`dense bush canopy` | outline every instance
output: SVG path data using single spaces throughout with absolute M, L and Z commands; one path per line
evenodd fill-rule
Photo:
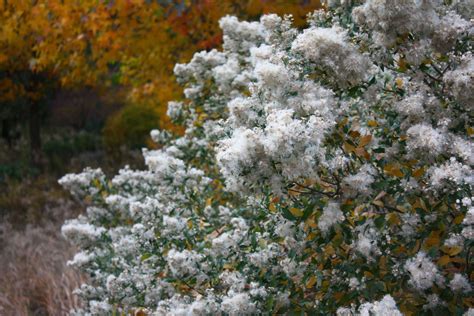
M 148 170 L 138 171 L 125 168 L 109 181 L 99 168 L 64 176 L 59 182 L 76 196 L 92 203 L 85 215 L 64 224 L 62 233 L 82 249 L 70 263 L 90 273 L 91 281 L 78 290 L 88 305 L 76 313 L 99 315 L 126 312 L 161 315 L 293 313 L 354 315 L 472 314 L 472 247 L 474 222 L 473 189 L 473 91 L 472 22 L 468 20 L 473 8 L 469 1 L 446 5 L 434 0 L 367 1 L 331 1 L 327 11 L 317 11 L 309 16 L 309 27 L 302 31 L 292 27 L 291 18 L 265 14 L 258 22 L 242 22 L 228 15 L 220 20 L 224 40 L 223 49 L 196 53 L 188 64 L 177 64 L 174 73 L 185 89 L 186 101 L 169 103 L 168 116 L 185 127 L 184 135 L 176 138 L 166 131 L 151 131 L 152 138 L 164 146 L 160 149 L 142 151 Z

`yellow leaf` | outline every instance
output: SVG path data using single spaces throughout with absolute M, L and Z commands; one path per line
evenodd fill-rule
M 429 248 L 434 246 L 438 246 L 440 243 L 440 232 L 438 231 L 432 231 L 429 236 L 426 240 L 425 243 L 425 247 Z
M 401 205 L 397 205 L 396 208 L 398 210 L 403 213 L 407 212 L 408 211 L 407 208 Z
M 347 124 L 348 120 L 348 119 L 346 116 L 342 121 L 338 123 L 339 126 L 343 126 Z
M 425 210 L 427 211 L 428 210 L 424 201 L 424 200 L 420 198 L 419 200 L 420 202 L 421 207 Z
M 317 280 L 315 276 L 312 276 L 308 281 L 306 285 L 306 289 L 307 287 L 308 289 L 313 287 L 315 284 Z
M 454 256 L 462 252 L 463 248 L 458 246 L 450 247 L 445 246 L 441 248 L 442 251 L 450 256 Z
M 346 142 L 344 142 L 343 146 L 345 151 L 348 153 L 350 153 L 354 151 L 355 149 L 356 148 L 352 145 Z
M 400 307 L 400 311 L 401 311 L 403 315 L 408 316 L 414 315 L 413 308 L 413 307 L 408 304 L 401 304 Z
M 313 218 L 308 218 L 306 221 L 306 225 L 311 228 L 316 228 L 317 226 L 317 225 L 314 220 Z
M 316 233 L 312 232 L 310 233 L 309 233 L 306 239 L 307 241 L 311 241 L 315 239 L 317 235 Z
M 101 186 L 100 180 L 98 179 L 94 179 L 93 178 L 92 183 L 96 188 L 100 188 Z
M 387 193 L 388 192 L 382 191 L 376 196 L 375 200 L 379 200 L 383 198 L 383 197 L 387 195 Z
M 230 270 L 231 270 L 233 269 L 233 265 L 229 263 L 227 263 L 223 265 L 223 269 Z
M 343 240 L 342 232 L 338 231 L 334 238 L 333 237 L 332 241 L 335 245 L 340 244 L 338 245 L 342 244 Z
M 300 217 L 304 215 L 303 211 L 297 208 L 290 208 L 289 210 L 291 214 L 295 216 L 296 217 Z
M 188 241 L 184 242 L 186 243 L 186 247 L 188 250 L 192 250 L 193 249 L 193 245 Z
M 369 120 L 367 124 L 369 127 L 374 127 L 378 126 L 378 123 L 374 120 Z
M 460 224 L 464 219 L 465 215 L 463 214 L 459 214 L 459 215 L 455 217 L 453 223 L 456 224 Z
M 388 164 L 384 167 L 384 171 L 388 174 L 397 177 L 403 177 L 404 175 L 400 169 L 400 167 L 393 164 Z
M 193 224 L 192 220 L 188 220 L 187 225 L 189 229 L 192 229 L 193 228 Z
M 425 172 L 424 168 L 422 167 L 418 169 L 414 171 L 413 170 L 412 176 L 416 178 L 420 178 Z
M 392 171 L 394 167 L 394 165 L 392 164 L 386 164 L 384 167 L 384 171 L 388 173 Z
M 293 197 L 297 197 L 301 195 L 301 193 L 297 191 L 296 192 L 294 188 L 295 188 L 294 186 L 292 189 L 291 187 L 288 191 L 288 195 L 292 196 Z
M 466 264 L 466 260 L 464 258 L 458 257 L 451 257 L 451 260 L 449 261 L 456 263 L 462 264 Z
M 398 61 L 398 63 L 399 69 L 397 69 L 401 72 L 405 72 L 408 68 L 407 69 L 408 65 L 407 61 L 404 58 L 400 58 Z
M 427 65 L 431 64 L 432 63 L 431 59 L 427 58 L 425 58 L 422 62 L 422 64 Z
M 382 256 L 379 261 L 379 267 L 382 269 L 386 269 L 387 261 L 387 257 Z
M 325 253 L 330 256 L 336 253 L 335 252 L 335 251 L 333 247 L 331 246 L 333 245 L 329 245 L 325 247 Z
M 401 89 L 403 88 L 403 79 L 399 78 L 396 78 L 395 82 L 398 88 Z
M 276 207 L 274 203 L 270 203 L 268 208 L 270 212 L 274 213 L 276 211 Z
M 426 205 L 422 199 L 420 198 L 418 199 L 416 199 L 415 203 L 412 204 L 413 209 L 422 209 L 426 211 L 427 211 Z
M 360 138 L 359 147 L 363 147 L 370 143 L 372 139 L 372 135 L 368 134 L 370 135 L 366 135 Z
M 376 200 L 371 203 L 373 204 L 380 207 L 384 207 L 384 203 L 383 202 L 379 200 Z
M 467 130 L 467 134 L 470 136 L 474 135 L 474 128 L 470 127 L 468 127 Z
M 325 293 L 321 291 L 317 293 L 316 292 L 315 299 L 318 300 L 322 300 L 325 294 Z
M 466 297 L 468 298 L 463 298 L 463 304 L 469 307 L 469 308 L 473 308 L 474 306 L 474 298 L 472 297 Z M 471 279 L 472 281 L 472 278 Z
M 418 160 L 416 159 L 411 159 L 413 160 L 409 160 L 404 163 L 404 165 L 408 166 L 406 167 L 411 167 L 418 163 Z
M 438 259 L 437 263 L 439 266 L 443 266 L 449 263 L 450 261 L 450 257 L 447 255 L 446 255 L 442 256 L 442 257 Z
M 393 225 L 399 225 L 401 223 L 400 218 L 397 214 L 393 212 L 393 213 L 388 214 L 388 222 Z

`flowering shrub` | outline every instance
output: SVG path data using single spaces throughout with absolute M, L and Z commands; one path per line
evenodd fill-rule
M 174 137 L 165 131 L 152 131 L 150 136 L 164 147 L 142 152 L 149 170 L 137 171 L 125 168 L 109 181 L 100 170 L 85 169 L 82 174 L 65 176 L 59 182 L 78 197 L 92 202 L 85 215 L 64 224 L 63 234 L 83 249 L 69 263 L 89 273 L 93 281 L 77 291 L 87 302 L 87 308 L 76 313 L 105 314 L 134 312 L 138 314 L 173 315 L 292 313 L 353 315 L 472 314 L 472 243 L 474 235 L 473 170 L 473 90 L 472 23 L 461 16 L 472 11 L 472 1 L 443 5 L 435 1 L 400 0 L 396 1 L 369 0 L 364 3 L 331 1 L 328 11 L 317 11 L 309 16 L 309 27 L 301 32 L 291 26 L 291 18 L 265 14 L 258 22 L 241 22 L 229 16 L 220 20 L 224 42 L 222 51 L 197 52 L 189 63 L 176 65 L 175 74 L 185 89 L 186 102 L 170 102 L 167 115 L 187 128 L 183 137 Z

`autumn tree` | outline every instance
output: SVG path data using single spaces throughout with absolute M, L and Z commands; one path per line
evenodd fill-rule
M 0 3 L 0 86 L 2 96 L 4 128 L 9 119 L 28 109 L 26 116 L 29 122 L 31 150 L 36 161 L 41 149 L 40 126 L 40 113 L 47 96 L 60 88 L 122 86 L 129 91 L 130 102 L 151 106 L 158 112 L 161 128 L 168 128 L 172 126 L 164 114 L 167 101 L 180 97 L 180 88 L 176 85 L 172 70 L 175 63 L 189 59 L 194 51 L 201 49 L 209 49 L 220 45 L 221 34 L 216 22 L 222 15 L 231 14 L 254 20 L 262 13 L 286 11 L 295 15 L 295 21 L 301 25 L 304 16 L 318 6 L 318 1 L 275 1 L 269 2 L 261 0 L 235 1 L 167 1 L 120 0 L 111 2 L 90 0 L 78 1 L 43 0 L 37 1 L 5 1 Z

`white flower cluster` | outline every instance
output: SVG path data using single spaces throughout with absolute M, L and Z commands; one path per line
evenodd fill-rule
M 337 316 L 351 316 L 355 315 L 362 316 L 368 316 L 372 315 L 381 316 L 401 316 L 403 315 L 397 308 L 395 300 L 390 295 L 386 295 L 379 301 L 365 303 L 360 306 L 357 312 L 353 309 L 345 308 L 339 308 L 337 311 Z
M 324 70 L 328 71 L 333 80 L 340 86 L 345 87 L 361 83 L 363 80 L 367 80 L 370 74 L 371 66 L 370 59 L 360 53 L 355 45 L 351 44 L 347 35 L 347 31 L 336 25 L 331 28 L 322 28 L 318 27 L 310 28 L 306 30 L 296 38 L 292 45 L 292 51 L 299 53 L 307 60 L 315 64 L 316 67 L 320 67 Z
M 184 88 L 185 100 L 169 103 L 168 115 L 186 129 L 181 137 L 165 131 L 151 131 L 152 139 L 162 145 L 157 150 L 143 150 L 147 170 L 123 169 L 109 181 L 100 170 L 87 169 L 81 174 L 64 176 L 59 183 L 91 204 L 84 215 L 65 223 L 61 232 L 81 249 L 69 263 L 90 274 L 90 282 L 76 291 L 85 301 L 84 309 L 74 312 L 79 315 L 225 315 L 280 314 L 401 315 L 405 310 L 412 313 L 455 314 L 468 313 L 472 277 L 469 251 L 474 237 L 472 190 L 474 186 L 472 96 L 472 22 L 463 18 L 468 3 L 446 5 L 434 0 L 371 0 L 361 1 L 330 1 L 331 10 L 312 13 L 307 30 L 293 28 L 291 18 L 265 14 L 259 21 L 242 22 L 233 17 L 222 17 L 223 49 L 196 53 L 189 63 L 175 65 L 175 75 Z
M 473 111 L 474 107 L 474 93 L 472 87 L 474 84 L 474 59 L 471 51 L 462 56 L 459 62 L 460 63 L 459 67 L 453 70 L 446 72 L 443 76 L 443 80 L 450 89 L 450 91 L 452 94 L 461 105 L 466 107 L 468 111 Z
M 97 188 L 91 184 L 92 180 L 104 181 L 105 175 L 101 169 L 96 169 L 86 168 L 82 173 L 78 174 L 68 174 L 63 177 L 59 180 L 59 184 L 72 193 L 75 197 L 81 198 L 87 195 L 93 195 L 98 192 Z
M 323 208 L 323 212 L 319 218 L 318 225 L 319 228 L 323 233 L 327 233 L 331 227 L 332 226 L 343 220 L 344 220 L 344 215 L 340 209 L 338 203 L 333 202 L 329 202 L 327 206 Z
M 425 256 L 427 255 L 423 252 L 419 252 L 416 257 L 408 260 L 405 265 L 405 269 L 409 272 L 410 276 L 410 283 L 416 288 L 420 290 L 425 290 L 432 287 L 434 283 L 443 284 L 444 280 L 434 263 L 432 263 L 430 259 Z
M 361 25 L 365 25 L 373 31 L 374 40 L 377 44 L 386 46 L 393 45 L 399 35 L 403 34 L 412 33 L 419 34 L 423 36 L 433 32 L 439 22 L 439 18 L 435 11 L 436 0 L 420 1 L 406 0 L 402 0 L 394 2 L 390 0 L 370 0 L 353 10 L 354 20 Z

